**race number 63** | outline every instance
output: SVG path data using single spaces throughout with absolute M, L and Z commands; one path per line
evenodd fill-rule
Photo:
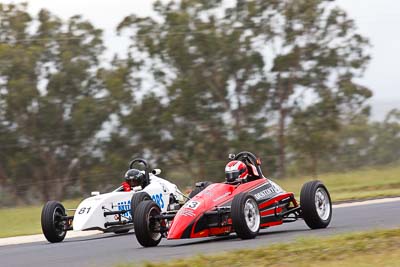
M 186 207 L 194 210 L 195 209 L 199 206 L 199 202 L 195 201 L 189 201 L 186 205 Z

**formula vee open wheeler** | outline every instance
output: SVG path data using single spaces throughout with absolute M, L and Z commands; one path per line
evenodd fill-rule
M 140 164 L 144 166 L 144 171 L 136 171 L 144 178 L 142 183 L 139 186 L 133 187 L 131 191 L 125 192 L 122 186 L 109 193 L 101 194 L 98 192 L 92 192 L 92 196 L 83 200 L 76 209 L 70 210 L 75 212 L 74 216 L 68 216 L 66 210 L 62 204 L 56 201 L 50 201 L 46 203 L 42 210 L 41 219 L 42 230 L 46 238 L 49 242 L 60 242 L 65 238 L 67 231 L 73 230 L 75 231 L 96 230 L 100 230 L 104 232 L 125 233 L 133 228 L 132 218 L 133 210 L 142 200 L 152 200 L 158 204 L 160 212 L 166 212 L 172 210 L 178 210 L 185 202 L 186 198 L 176 186 L 168 181 L 157 176 L 161 173 L 161 170 L 155 169 L 150 172 L 149 167 L 146 161 L 142 159 L 135 159 L 130 163 L 128 172 L 133 169 L 134 164 Z
M 173 239 L 195 238 L 228 235 L 234 232 L 242 239 L 250 239 L 256 237 L 260 229 L 295 221 L 302 218 L 311 229 L 324 228 L 329 225 L 332 215 L 331 199 L 327 188 L 319 181 L 311 181 L 304 184 L 301 190 L 300 204 L 295 198 L 293 193 L 284 191 L 280 186 L 263 176 L 260 166 L 262 162 L 249 152 L 242 152 L 236 155 L 230 155 L 230 159 L 246 163 L 250 178 L 246 181 L 235 183 L 216 183 L 209 185 L 192 198 L 177 212 L 163 212 L 155 202 L 150 200 L 141 202 L 136 209 L 134 216 L 135 234 L 138 241 L 144 247 L 157 246 L 162 238 Z

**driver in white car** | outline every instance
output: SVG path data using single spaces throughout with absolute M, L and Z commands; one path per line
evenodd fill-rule
M 145 178 L 145 174 L 144 174 L 140 171 L 136 169 L 129 169 L 126 173 L 124 177 L 125 181 L 122 183 L 123 191 L 125 192 L 129 192 L 131 191 L 133 187 L 137 187 L 142 185 Z

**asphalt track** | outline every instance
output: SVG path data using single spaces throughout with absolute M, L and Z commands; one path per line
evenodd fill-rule
M 211 238 L 184 240 L 163 240 L 157 248 L 142 248 L 137 242 L 134 234 L 130 233 L 122 235 L 102 234 L 93 236 L 68 239 L 61 243 L 55 244 L 50 244 L 46 242 L 40 242 L 0 247 L 0 267 L 6 267 L 21 266 L 40 267 L 55 266 L 59 267 L 68 266 L 112 266 L 118 263 L 150 261 L 159 261 L 174 258 L 187 257 L 198 254 L 216 253 L 220 251 L 231 251 L 235 249 L 252 248 L 280 242 L 285 242 L 293 240 L 299 237 L 314 236 L 326 236 L 340 233 L 378 229 L 384 229 L 400 227 L 400 201 L 385 203 L 343 207 L 334 209 L 331 225 L 327 229 L 317 230 L 309 230 L 303 221 L 299 221 L 263 230 L 255 240 L 240 240 L 233 234 L 228 237 L 220 238 Z

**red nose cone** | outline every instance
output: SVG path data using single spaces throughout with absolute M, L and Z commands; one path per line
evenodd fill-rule
M 190 238 L 192 233 L 194 223 L 200 215 L 204 213 L 206 205 L 205 204 L 206 200 L 200 195 L 196 195 L 183 206 L 179 211 L 175 217 L 172 224 L 171 228 L 169 229 L 167 239 L 173 239 Z
M 213 210 L 217 206 L 222 203 L 228 201 L 231 197 L 232 193 L 234 189 L 234 186 L 226 184 L 212 184 L 205 189 L 186 203 L 179 211 L 175 217 L 172 223 L 171 227 L 168 232 L 168 239 L 178 239 L 196 237 L 201 237 L 208 236 L 208 231 L 201 233 L 194 233 L 195 226 L 197 222 L 206 211 Z

